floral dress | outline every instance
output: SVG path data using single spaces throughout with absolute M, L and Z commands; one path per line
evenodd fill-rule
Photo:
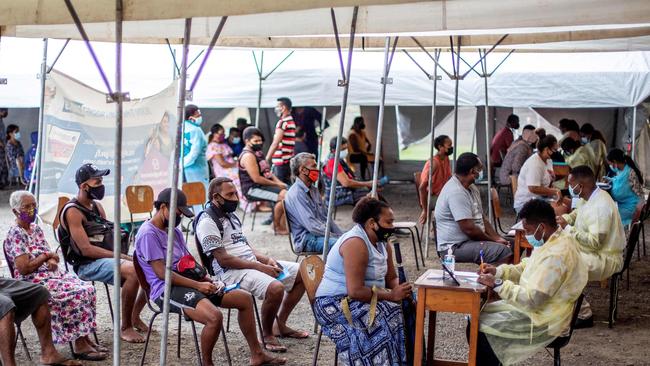
M 227 143 L 220 143 L 212 142 L 208 144 L 206 155 L 208 162 L 209 160 L 215 177 L 226 177 L 231 179 L 236 187 L 239 197 L 242 197 L 238 168 L 237 165 L 230 168 L 223 168 L 218 162 L 216 158 L 217 155 L 221 155 L 223 159 L 226 163 L 234 163 L 233 150 Z
M 8 162 L 9 170 L 9 178 L 12 179 L 16 178 L 20 178 L 20 174 L 19 169 L 17 163 L 17 158 L 24 158 L 25 153 L 21 143 L 18 140 L 16 144 L 14 144 L 8 141 L 6 144 L 6 158 Z
M 46 262 L 32 273 L 22 276 L 14 265 L 13 277 L 17 279 L 43 285 L 51 293 L 48 302 L 51 314 L 51 324 L 53 340 L 55 344 L 64 344 L 91 333 L 96 330 L 96 299 L 95 288 L 91 283 L 83 281 L 74 275 L 60 270 L 48 271 Z M 51 252 L 42 230 L 37 224 L 31 224 L 31 232 L 27 232 L 21 227 L 15 224 L 10 227 L 4 243 L 4 248 L 8 261 L 15 264 L 15 258 L 27 254 L 32 259 L 46 252 Z

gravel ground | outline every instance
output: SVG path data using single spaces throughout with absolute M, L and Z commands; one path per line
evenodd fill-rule
M 593 329 L 576 330 L 569 345 L 562 350 L 562 359 L 565 365 L 650 365 L 650 281 L 649 257 L 644 257 L 638 262 L 636 256 L 631 265 L 630 291 L 623 286 L 619 294 L 619 320 L 613 329 L 608 329 L 606 322 L 609 297 L 609 290 L 600 288 L 599 284 L 589 284 L 587 295 L 594 311 L 596 323 Z M 466 323 L 462 314 L 438 314 L 435 357 L 463 361 L 468 353 L 464 332 Z M 254 231 L 251 233 L 249 217 L 245 226 L 247 237 L 255 247 L 279 259 L 294 260 L 289 249 L 287 237 L 273 235 L 271 228 L 260 224 L 267 214 L 259 214 Z M 391 203 L 398 220 L 416 220 L 419 214 L 413 185 L 391 185 L 384 190 L 384 194 Z M 176 357 L 177 318 L 173 316 L 170 328 L 168 365 L 184 365 L 197 364 L 189 323 L 183 322 L 181 333 L 181 358 Z M 282 340 L 289 350 L 285 355 L 289 360 L 288 365 L 310 365 L 317 338 L 313 335 L 308 340 Z M 101 343 L 107 346 L 112 344 L 112 325 L 105 291 L 101 285 L 97 292 L 98 335 Z M 248 351 L 233 313 L 233 320 L 227 337 L 233 365 L 248 365 Z M 306 296 L 299 304 L 290 318 L 290 325 L 298 329 L 313 330 L 314 320 Z M 154 324 L 154 329 L 145 364 L 158 364 L 162 323 L 159 317 Z M 413 280 L 425 270 L 416 271 L 410 238 L 401 238 L 403 255 L 409 279 Z M 138 365 L 144 346 L 123 343 L 121 358 L 123 365 Z M 6 232 L 14 216 L 8 208 L 8 191 L 0 191 L 0 232 Z M 35 330 L 29 320 L 22 325 L 31 355 L 37 360 L 39 351 Z M 323 336 L 318 364 L 323 365 L 333 364 L 334 348 L 330 340 Z M 552 365 L 552 358 L 544 349 L 522 364 L 527 365 Z M 339 208 L 336 221 L 343 228 L 350 228 L 350 206 Z M 221 339 L 215 348 L 214 359 L 217 364 L 227 364 Z M 502 202 L 504 217 L 502 221 L 505 227 L 513 223 L 514 213 Z M 19 344 L 17 348 L 18 364 L 31 365 Z M 438 267 L 439 262 L 433 250 L 426 262 L 428 268 Z M 103 362 L 88 362 L 89 365 L 111 365 L 113 360 L 109 359 Z M 457 264 L 460 270 L 476 270 L 476 266 Z M 151 313 L 146 308 L 142 315 L 145 322 L 150 319 Z M 55 247 L 51 231 L 48 226 L 45 231 L 49 236 L 50 244 Z M 65 355 L 71 355 L 67 345 L 58 347 Z M 7 276 L 6 268 L 2 268 L 2 273 Z M 190 242 L 190 249 L 195 246 Z

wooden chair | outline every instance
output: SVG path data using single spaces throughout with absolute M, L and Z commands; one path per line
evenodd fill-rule
M 393 226 L 397 229 L 409 230 L 411 236 L 415 258 L 416 268 L 419 272 L 419 265 L 418 258 L 417 249 L 419 246 L 420 255 L 423 267 L 426 266 L 425 262 L 425 258 L 423 252 L 421 240 L 420 241 L 421 236 L 416 222 L 410 221 L 404 221 L 400 222 L 394 222 Z M 416 243 L 416 236 L 417 238 L 417 246 Z
M 314 255 L 309 255 L 300 263 L 300 272 L 308 299 L 313 310 L 313 306 L 315 299 L 316 292 L 324 275 L 325 265 L 320 256 Z M 316 366 L 318 362 L 318 358 L 322 336 L 322 327 L 318 333 L 317 342 L 313 357 L 312 366 Z M 336 366 L 338 363 L 338 352 L 336 352 L 334 362 Z
M 287 223 L 287 228 L 289 232 L 288 239 L 290 246 L 291 251 L 295 256 L 296 254 L 296 260 L 294 261 L 298 262 L 301 256 L 308 257 L 306 256 L 315 255 L 319 255 L 323 253 L 319 252 L 312 252 L 306 251 L 296 252 L 293 241 L 292 237 L 291 228 L 289 220 L 289 215 L 284 201 L 281 201 L 284 213 L 284 217 Z
M 143 351 L 140 363 L 140 366 L 144 365 L 145 360 L 154 320 L 158 315 L 162 314 L 163 309 L 152 303 L 150 296 L 150 286 L 146 279 L 141 266 L 139 262 L 139 258 L 136 251 L 133 252 L 133 263 L 140 285 L 146 296 L 147 301 L 147 305 L 153 313 L 148 325 L 149 329 L 147 334 Z M 180 358 L 181 342 L 181 319 L 184 317 L 191 325 L 198 362 L 199 366 L 202 366 L 201 354 L 196 329 L 195 322 L 184 313 L 183 309 L 170 304 L 170 312 L 178 314 L 178 327 L 177 350 L 177 357 Z M 229 365 L 232 365 L 231 358 L 224 329 L 222 326 L 222 335 L 227 359 Z
M 581 294 L 575 303 L 573 312 L 570 324 L 570 328 L 568 336 L 562 336 L 558 337 L 545 348 L 552 348 L 554 352 L 554 366 L 561 366 L 560 350 L 564 347 L 569 344 L 570 340 L 576 324 L 582 303 L 584 298 L 584 294 Z
M 58 243 L 59 240 L 57 233 L 57 230 L 60 224 L 60 215 L 61 211 L 66 204 L 70 201 L 70 198 L 69 198 L 65 196 L 62 196 L 58 197 L 58 202 L 57 206 L 56 215 L 53 221 L 52 226 L 54 238 L 55 238 Z
M 518 176 L 516 175 L 510 175 L 511 187 L 513 198 L 518 188 Z M 514 201 L 514 198 L 513 199 Z
M 134 214 L 148 214 L 151 219 L 154 206 L 154 192 L 152 187 L 147 185 L 131 185 L 126 187 L 125 193 L 127 206 L 130 214 L 130 225 L 129 238 L 128 242 L 130 247 L 133 244 L 137 230 L 143 221 L 134 221 Z
M 496 188 L 491 188 L 491 192 L 492 209 L 494 220 L 494 227 L 497 232 L 501 232 L 503 235 L 508 236 L 508 233 L 502 229 L 500 218 L 501 218 L 501 209 L 499 197 Z
M 187 204 L 195 215 L 199 213 L 194 211 L 194 206 L 200 205 L 205 210 L 206 198 L 206 193 L 205 186 L 200 182 L 186 182 L 188 183 L 183 183 L 182 188 L 183 193 L 186 195 L 187 200 Z M 193 229 L 193 217 L 186 226 L 182 228 L 184 232 L 185 230 L 186 236 L 185 240 L 187 241 L 189 234 Z
M 629 234 L 625 251 L 624 261 L 622 269 L 618 272 L 613 274 L 610 279 L 610 298 L 608 322 L 609 328 L 612 328 L 616 320 L 618 307 L 618 295 L 619 283 L 623 276 L 623 273 L 628 270 L 634 254 L 635 246 L 638 244 L 640 232 L 640 222 L 636 222 L 632 224 Z M 629 274 L 628 276 L 628 290 L 629 288 Z

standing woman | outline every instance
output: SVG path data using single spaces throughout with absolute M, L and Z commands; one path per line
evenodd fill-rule
M 349 161 L 352 163 L 358 163 L 360 168 L 360 176 L 362 180 L 366 180 L 366 176 L 368 169 L 368 162 L 373 161 L 374 155 L 370 151 L 372 145 L 367 137 L 365 130 L 366 125 L 363 117 L 359 116 L 355 118 L 348 136 L 349 148 Z
M 237 163 L 234 158 L 234 154 L 232 149 L 228 144 L 225 134 L 225 130 L 223 126 L 219 124 L 214 124 L 211 129 L 211 132 L 208 137 L 209 143 L 207 147 L 206 158 L 210 163 L 215 178 L 216 177 L 225 177 L 230 178 L 237 189 L 239 197 L 242 196 Z
M 340 361 L 346 365 L 367 365 L 376 364 L 398 366 L 406 363 L 405 341 L 401 301 L 411 295 L 412 287 L 409 283 L 399 284 L 393 261 L 392 251 L 386 240 L 395 232 L 393 212 L 386 203 L 367 196 L 359 201 L 353 210 L 352 218 L 356 225 L 349 231 L 341 236 L 329 252 L 323 278 L 318 288 L 314 305 L 315 318 L 323 328 L 323 332 L 335 342 Z
M 638 205 L 644 203 L 643 179 L 642 175 L 632 158 L 624 153 L 622 149 L 612 149 L 607 156 L 607 160 L 610 168 L 615 174 L 612 178 L 608 178 L 611 182 L 611 192 L 612 198 L 616 201 L 623 225 L 630 225 Z
M 10 184 L 17 183 L 22 185 L 26 185 L 23 179 L 24 163 L 24 150 L 20 141 L 20 134 L 19 127 L 11 123 L 7 128 L 7 135 L 6 154 L 7 164 L 9 168 L 9 176 Z

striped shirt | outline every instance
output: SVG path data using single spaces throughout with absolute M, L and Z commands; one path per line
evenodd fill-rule
M 296 125 L 291 115 L 290 115 L 279 120 L 276 125 L 276 129 L 283 129 L 283 136 L 277 148 L 272 156 L 272 163 L 275 165 L 280 165 L 289 164 L 289 160 L 293 157 L 295 140 Z

